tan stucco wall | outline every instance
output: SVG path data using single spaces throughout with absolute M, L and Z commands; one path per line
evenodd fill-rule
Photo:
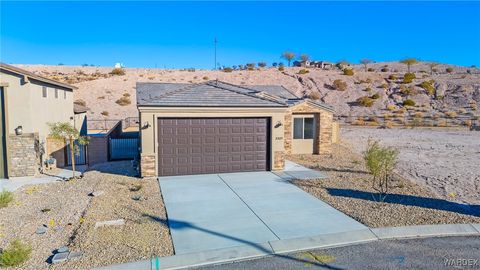
M 285 108 L 193 108 L 175 107 L 167 108 L 145 107 L 139 107 L 140 115 L 140 119 L 141 157 L 141 161 L 150 162 L 155 156 L 155 176 L 158 171 L 158 163 L 156 159 L 158 145 L 157 130 L 157 119 L 161 117 L 250 117 L 271 117 L 271 162 L 270 167 L 274 170 L 279 170 L 283 169 L 284 135 L 284 123 Z M 150 172 L 144 171 L 141 176 L 152 176 Z M 147 128 L 142 128 L 147 122 L 151 126 Z M 279 121 L 283 125 L 275 127 Z M 153 165 L 149 164 L 150 168 Z
M 23 126 L 23 133 L 31 133 L 38 132 L 40 140 L 45 140 L 49 132 L 48 122 L 69 122 L 73 124 L 73 120 L 69 119 L 74 116 L 73 109 L 73 90 L 66 89 L 33 80 L 26 84 L 22 84 L 22 77 L 2 72 L 0 75 L 0 83 L 8 83 L 8 87 L 5 87 L 7 108 L 8 112 L 8 133 L 13 134 L 16 127 Z M 42 97 L 42 87 L 47 86 L 47 98 Z M 58 98 L 55 98 L 55 89 L 58 89 Z M 64 91 L 66 91 L 66 99 L 64 99 Z

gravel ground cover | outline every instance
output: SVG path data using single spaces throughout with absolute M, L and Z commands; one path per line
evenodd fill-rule
M 381 129 L 345 127 L 342 131 L 342 139 L 349 142 L 355 152 L 360 153 L 364 150 L 368 139 L 379 140 L 382 144 L 394 147 L 400 150 L 398 170 L 405 177 L 419 184 L 427 187 L 438 196 L 461 203 L 465 203 L 480 206 L 480 132 L 476 131 L 443 129 Z
M 16 191 L 13 203 L 6 208 L 0 209 L 0 247 L 5 247 L 11 239 L 18 238 L 32 247 L 32 254 L 27 262 L 15 269 L 84 269 L 160 256 L 173 255 L 173 248 L 166 220 L 166 214 L 157 181 L 153 179 L 140 179 L 129 176 L 133 174 L 129 165 L 129 161 L 102 164 L 85 173 L 83 178 L 72 181 L 24 187 Z M 53 251 L 62 246 L 67 246 L 70 250 L 84 252 L 82 257 L 52 265 L 48 263 Z M 96 222 L 123 219 L 126 223 L 122 226 L 110 226 L 95 228 Z M 35 230 L 44 224 L 48 226 L 47 232 L 42 235 L 35 234 Z M 93 192 L 104 192 L 98 196 L 88 196 Z M 47 212 L 42 212 L 42 209 L 51 209 Z
M 396 174 L 393 185 L 384 203 L 378 202 L 374 197 L 375 191 L 372 187 L 372 178 L 366 171 L 362 157 L 351 150 L 353 146 L 335 144 L 333 148 L 332 158 L 314 155 L 291 155 L 286 158 L 308 167 L 328 173 L 328 178 L 320 180 L 309 180 L 293 181 L 296 185 L 305 191 L 324 201 L 362 223 L 370 227 L 400 226 L 430 224 L 461 223 L 480 223 L 480 212 L 477 206 L 472 206 L 461 204 L 441 198 L 426 188 Z

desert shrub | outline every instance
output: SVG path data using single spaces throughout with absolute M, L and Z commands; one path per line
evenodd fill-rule
M 366 150 L 363 154 L 363 156 L 367 170 L 372 174 L 373 178 L 372 185 L 373 189 L 378 192 L 378 200 L 383 202 L 387 195 L 391 184 L 393 172 L 395 168 L 397 161 L 398 155 L 398 151 L 390 147 L 384 147 L 380 146 L 378 141 L 369 141 Z
M 397 107 L 395 105 L 391 104 L 390 104 L 388 105 L 387 105 L 386 109 L 390 111 L 392 111 L 396 110 Z
M 106 117 L 110 116 L 109 115 L 109 112 L 107 111 L 102 111 L 101 114 L 102 115 Z
M 414 73 L 405 73 L 404 77 L 403 78 L 403 83 L 409 83 L 413 82 L 414 79 L 416 79 L 416 77 Z
M 343 74 L 349 76 L 353 76 L 354 74 L 354 73 L 353 69 L 346 68 L 343 70 Z
M 367 107 L 371 107 L 374 103 L 375 100 L 367 96 L 364 96 L 359 98 L 358 97 L 357 102 L 362 106 Z
M 373 72 L 376 70 L 373 68 L 368 68 L 367 71 L 369 72 Z
M 372 88 L 368 87 L 363 90 L 363 91 L 367 92 L 371 92 L 372 90 Z
M 465 126 L 470 127 L 472 126 L 472 121 L 470 120 L 465 120 L 461 123 Z
M 415 118 L 422 118 L 423 117 L 423 113 L 421 112 L 415 112 L 413 116 Z
M 9 243 L 9 246 L 1 251 L 0 256 L 0 266 L 5 267 L 13 266 L 17 266 L 27 261 L 31 253 L 31 249 L 28 245 L 24 244 L 19 240 L 15 239 Z
M 299 70 L 298 74 L 305 74 L 309 73 L 309 71 L 305 69 L 300 69 L 302 70 Z
M 376 93 L 372 95 L 371 98 L 372 99 L 379 99 L 380 98 L 380 94 L 378 93 Z
M 478 109 L 478 105 L 476 104 L 471 104 L 470 106 L 472 110 L 476 111 Z
M 447 111 L 446 113 L 445 111 L 445 116 L 449 117 L 447 118 L 452 118 L 457 117 L 457 113 L 454 111 Z
M 201 79 L 205 80 L 209 80 L 209 77 L 205 76 Z
M 406 99 L 403 103 L 404 106 L 415 106 L 415 102 L 414 101 L 410 99 Z
M 260 62 L 257 64 L 258 66 L 263 68 L 267 66 L 267 63 L 265 62 Z
M 347 83 L 342 80 L 338 79 L 336 79 L 335 81 L 334 79 L 333 86 L 334 88 L 339 91 L 345 91 L 347 88 Z
M 392 75 L 389 75 L 388 79 L 391 80 L 397 80 L 397 77 L 395 75 L 391 74 Z
M 115 68 L 109 73 L 112 75 L 114 75 L 121 76 L 126 74 L 124 69 L 120 68 Z
M 279 66 L 278 69 L 280 71 L 284 71 L 285 69 L 285 67 L 283 66 Z
M 4 190 L 0 192 L 0 208 L 2 208 L 7 207 L 9 203 L 13 200 L 13 193 L 9 191 Z
M 234 70 L 232 68 L 228 67 L 224 68 L 223 67 L 223 71 L 227 73 L 230 73 Z
M 86 102 L 85 101 L 81 99 L 78 99 L 74 101 L 74 105 L 75 104 L 83 106 L 86 106 Z
M 401 85 L 399 89 L 401 94 L 408 95 L 413 95 L 417 94 L 417 92 L 414 86 L 406 87 L 405 85 Z
M 142 189 L 143 187 L 143 185 L 139 183 L 137 184 L 135 184 L 130 187 L 129 190 L 133 192 L 136 192 Z
M 381 85 L 379 86 L 384 89 L 388 89 L 389 85 L 385 83 L 384 83 Z
M 116 103 L 121 106 L 126 106 L 131 104 L 131 101 L 129 97 L 124 97 L 124 96 L 119 99 L 117 101 L 116 99 Z
M 389 71 L 388 67 L 385 66 L 381 68 L 381 72 L 388 72 Z
M 318 92 L 311 92 L 308 97 L 313 100 L 317 100 L 320 99 L 320 93 Z
M 123 96 L 126 97 L 130 97 L 130 94 L 128 93 L 124 93 Z
M 155 79 L 155 76 L 149 76 L 148 79 L 151 80 Z
M 448 73 L 452 73 L 453 72 L 453 68 L 449 67 L 447 68 L 446 69 L 447 74 Z
M 102 100 L 105 99 L 105 96 L 101 96 L 97 97 L 98 100 Z
M 359 118 L 353 121 L 352 123 L 353 125 L 357 125 L 361 126 L 365 125 L 365 123 L 363 119 L 359 117 Z
M 425 90 L 428 94 L 432 96 L 435 95 L 435 88 L 432 83 L 431 81 L 426 81 L 422 82 L 419 86 Z

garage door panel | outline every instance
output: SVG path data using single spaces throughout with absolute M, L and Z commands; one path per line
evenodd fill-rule
M 158 147 L 159 159 L 159 175 L 171 175 L 217 173 L 224 172 L 259 171 L 268 170 L 268 118 L 194 118 L 164 119 L 158 118 L 158 125 L 159 143 Z

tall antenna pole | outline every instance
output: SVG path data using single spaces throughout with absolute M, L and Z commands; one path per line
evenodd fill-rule
M 213 69 L 217 70 L 217 41 L 218 43 L 216 36 L 214 39 L 214 46 L 215 50 L 214 53 L 215 51 L 214 56 L 214 62 L 215 60 L 214 66 L 215 68 Z

